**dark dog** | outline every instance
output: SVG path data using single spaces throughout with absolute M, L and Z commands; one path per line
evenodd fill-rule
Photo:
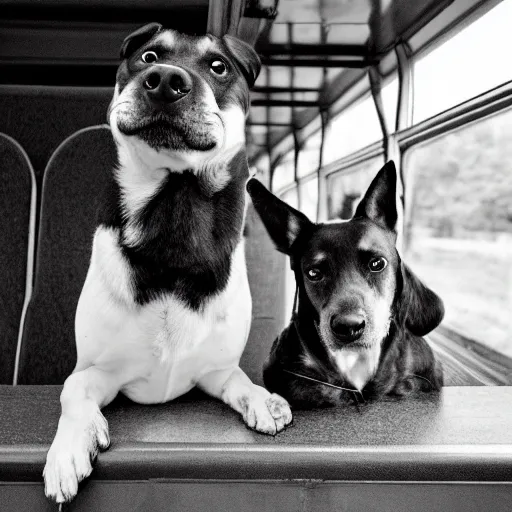
M 338 404 L 354 397 L 353 393 L 338 388 L 356 391 L 368 399 L 386 395 L 402 395 L 418 390 L 439 390 L 443 382 L 441 369 L 426 341 L 421 337 L 436 328 L 443 318 L 444 310 L 442 300 L 421 282 L 401 260 L 395 246 L 397 237 L 396 172 L 393 162 L 388 162 L 374 179 L 351 220 L 315 225 L 304 215 L 278 199 L 254 179 L 249 181 L 248 190 L 255 206 L 278 250 L 290 256 L 298 290 L 298 306 L 291 323 L 275 341 L 264 369 L 264 381 L 267 388 L 284 396 L 293 406 L 305 408 Z
M 61 397 L 62 413 L 44 472 L 46 495 L 59 502 L 70 501 L 77 493 L 78 483 L 92 472 L 92 463 L 99 449 L 109 447 L 108 425 L 100 410 L 122 392 L 136 402 L 150 404 L 172 400 L 196 386 L 239 411 L 250 428 L 273 435 L 291 421 L 291 411 L 285 400 L 252 383 L 238 365 L 249 333 L 251 317 L 251 300 L 245 265 L 243 230 L 246 198 L 245 186 L 249 177 L 244 141 L 245 120 L 249 106 L 249 91 L 259 71 L 259 58 L 250 46 L 232 37 L 187 36 L 153 23 L 129 35 L 123 45 L 114 96 L 109 111 L 109 121 L 118 151 L 119 166 L 114 170 L 103 201 L 94 238 L 90 267 L 76 311 L 77 366 L 65 383 Z

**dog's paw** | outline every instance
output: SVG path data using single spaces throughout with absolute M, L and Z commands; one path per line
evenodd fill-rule
M 274 435 L 284 429 L 292 420 L 292 415 L 289 404 L 283 398 L 276 394 L 268 394 L 268 396 L 259 393 L 251 396 L 244 400 L 242 411 L 243 418 L 248 427 L 265 434 Z
M 47 497 L 58 503 L 62 503 L 70 501 L 77 495 L 79 483 L 92 473 L 92 463 L 96 457 L 99 449 L 107 449 L 110 443 L 107 422 L 99 410 L 90 421 L 85 422 L 74 419 L 61 418 L 56 436 L 47 455 L 46 463 L 43 473 L 45 485 L 45 493 Z
M 277 394 L 274 393 L 266 400 L 266 404 L 270 413 L 274 419 L 276 424 L 277 432 L 283 430 L 286 426 L 290 424 L 292 420 L 292 414 L 290 406 L 286 400 Z

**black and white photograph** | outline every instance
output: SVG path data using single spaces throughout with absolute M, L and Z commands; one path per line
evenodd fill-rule
M 512 512 L 512 0 L 0 0 L 0 512 Z

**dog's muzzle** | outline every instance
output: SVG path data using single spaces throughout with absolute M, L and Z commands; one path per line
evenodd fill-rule
M 181 68 L 173 66 L 154 66 L 143 79 L 142 85 L 150 102 L 154 104 L 167 104 L 176 102 L 183 98 L 191 92 L 193 86 L 193 82 L 192 78 L 188 72 Z
M 356 341 L 361 337 L 365 329 L 366 322 L 364 317 L 361 313 L 353 312 L 348 313 L 341 313 L 343 314 L 336 313 L 331 316 L 329 323 L 334 339 L 340 346 Z
M 136 136 L 151 148 L 159 151 L 163 150 L 187 152 L 191 151 L 206 152 L 214 149 L 223 141 L 223 131 L 222 120 L 217 113 L 218 109 L 213 93 L 208 93 L 208 84 L 191 69 L 166 64 L 152 66 L 135 76 L 132 86 L 127 93 L 122 92 L 118 99 L 125 102 L 126 106 L 118 111 L 115 121 L 120 132 L 126 136 Z

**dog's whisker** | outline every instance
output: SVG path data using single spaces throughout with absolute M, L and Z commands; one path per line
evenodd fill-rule
M 365 401 L 361 391 L 357 389 L 341 387 L 327 382 L 321 381 L 317 379 L 300 374 L 284 369 L 283 371 L 292 375 L 324 385 L 330 387 L 340 390 L 345 391 L 349 391 L 355 393 L 356 393 L 361 396 L 364 402 Z

